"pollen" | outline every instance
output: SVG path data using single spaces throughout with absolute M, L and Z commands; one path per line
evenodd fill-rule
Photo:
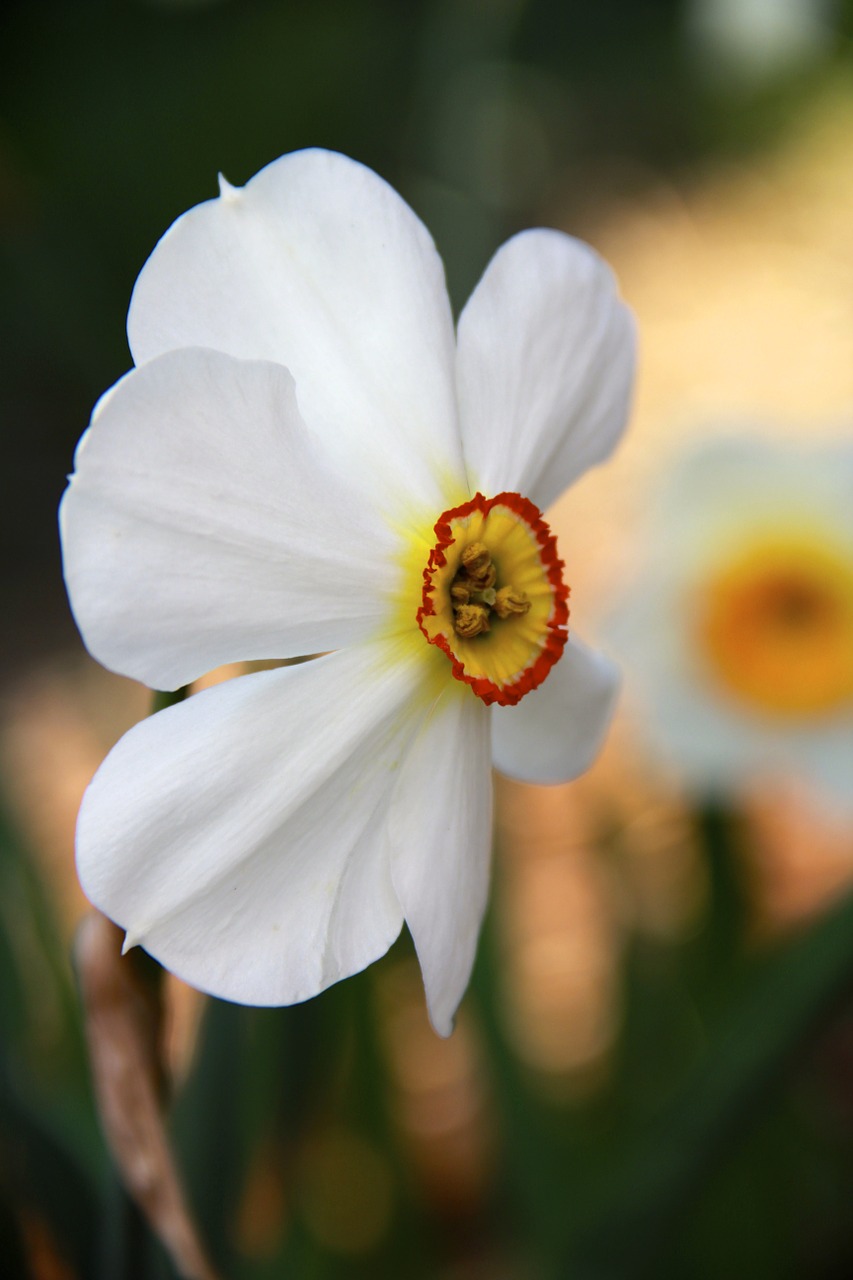
M 468 684 L 484 702 L 512 705 L 543 681 L 562 653 L 567 637 L 569 591 L 562 578 L 563 563 L 557 556 L 555 539 L 536 506 L 517 493 L 503 493 L 489 500 L 479 493 L 467 503 L 443 513 L 435 525 L 436 541 L 423 574 L 424 582 L 418 624 L 428 642 L 441 648 L 450 660 L 453 677 Z

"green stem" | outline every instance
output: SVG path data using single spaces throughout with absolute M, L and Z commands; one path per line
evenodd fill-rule
M 711 800 L 696 813 L 696 825 L 704 855 L 709 882 L 709 915 L 704 943 L 707 958 L 715 973 L 711 976 L 718 978 L 731 972 L 742 958 L 749 922 L 750 898 L 744 850 L 744 829 L 742 817 L 722 803 Z

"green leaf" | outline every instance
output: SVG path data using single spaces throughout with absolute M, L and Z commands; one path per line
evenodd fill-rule
M 95 1196 L 86 1172 L 51 1131 L 49 1125 L 22 1099 L 9 1076 L 5 1056 L 0 1055 L 0 1190 L 0 1218 L 7 1233 L 17 1213 L 34 1214 L 46 1223 L 56 1248 L 79 1276 L 95 1275 L 94 1262 L 97 1237 L 97 1209 Z
M 710 1030 L 708 1046 L 702 1058 L 673 1101 L 637 1139 L 616 1170 L 611 1168 L 593 1190 L 570 1244 L 563 1273 L 577 1280 L 621 1280 L 647 1273 L 659 1249 L 724 1155 L 758 1120 L 799 1053 L 810 1044 L 849 993 L 853 972 L 853 895 L 847 895 L 802 934 L 775 949 L 745 975 L 739 995 Z

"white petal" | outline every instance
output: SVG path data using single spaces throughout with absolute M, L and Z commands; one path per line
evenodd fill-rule
M 561 658 L 540 687 L 527 694 L 516 707 L 493 707 L 492 730 L 493 756 L 495 767 L 508 776 L 523 782 L 556 783 L 572 780 L 589 768 L 602 746 L 613 712 L 619 687 L 619 671 L 608 658 L 587 648 L 572 635 Z
M 279 365 L 235 360 L 215 352 L 188 349 L 168 354 L 132 372 L 101 400 L 76 454 L 76 470 L 60 510 L 65 573 L 75 617 L 89 649 L 104 665 L 157 687 L 174 688 L 227 661 L 297 656 L 350 644 L 374 632 L 388 606 L 382 598 L 392 578 L 389 562 L 395 544 L 382 522 L 331 473 L 299 417 L 290 374 Z
M 395 191 L 366 167 L 335 153 L 311 149 L 280 158 L 259 173 L 243 188 L 224 187 L 221 197 L 198 206 L 180 218 L 158 244 L 136 283 L 128 320 L 129 341 L 137 364 L 178 346 L 208 346 L 242 357 L 275 360 L 292 370 L 304 419 L 338 452 L 346 469 L 385 505 L 394 497 L 423 504 L 428 511 L 441 512 L 447 470 L 458 483 L 464 478 L 453 385 L 453 325 L 441 261 L 426 229 Z
M 450 686 L 423 725 L 408 754 L 392 804 L 389 826 L 393 855 L 393 881 L 417 950 L 423 975 L 431 1021 L 440 1035 L 450 1035 L 456 1010 L 469 980 L 488 892 L 492 831 L 492 795 L 488 711 L 466 688 Z
M 829 813 L 849 822 L 853 819 L 853 717 L 849 714 L 830 726 L 817 725 L 812 733 L 802 735 L 802 741 L 794 743 L 790 754 L 793 767 L 801 769 L 804 776 L 815 785 Z
M 461 423 L 470 485 L 489 495 L 505 490 L 520 491 L 544 510 L 581 473 L 610 454 L 625 427 L 634 372 L 634 329 L 630 312 L 619 299 L 611 270 L 589 247 L 560 232 L 539 229 L 512 237 L 495 255 L 459 319 L 457 374 Z
M 135 726 L 110 753 L 85 794 L 78 823 L 77 852 L 80 880 L 89 898 L 168 968 L 200 989 L 243 1003 L 266 1005 L 296 1003 L 368 964 L 385 952 L 400 930 L 402 915 L 391 881 L 385 824 L 390 797 L 407 746 L 424 708 L 412 698 L 423 668 L 388 645 L 372 645 L 292 667 L 242 677 L 210 689 Z

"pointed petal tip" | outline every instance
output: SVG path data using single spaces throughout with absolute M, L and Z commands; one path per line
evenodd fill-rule
M 122 926 L 114 948 L 139 946 L 189 985 L 235 1003 L 260 1006 L 292 1005 L 365 968 L 385 953 L 402 928 L 402 913 L 391 885 L 385 844 L 377 825 L 397 776 L 398 762 L 421 716 L 419 665 L 391 662 L 395 647 L 359 646 L 311 663 L 245 675 L 203 691 L 167 711 L 142 720 L 112 749 L 86 794 L 78 834 L 78 868 L 83 889 Z M 334 746 L 326 727 L 335 718 Z M 284 754 L 293 764 L 282 772 Z
M 443 484 L 433 475 L 436 455 L 462 484 L 465 473 L 457 420 L 454 326 L 441 262 L 427 229 L 390 185 L 363 165 L 334 152 L 308 149 L 281 156 L 236 188 L 220 175 L 219 193 L 183 213 L 160 240 L 136 281 L 128 321 L 130 344 L 137 365 L 168 351 L 196 345 L 242 358 L 267 359 L 291 369 L 300 386 L 300 406 L 317 437 L 351 480 L 368 487 L 372 503 L 387 503 L 389 492 L 441 512 Z M 369 299 L 369 324 L 351 323 L 356 298 Z
M 430 1024 L 442 1039 L 452 1034 L 458 1008 L 469 982 L 488 893 L 492 839 L 492 805 L 490 717 L 486 708 L 462 689 L 463 697 L 453 692 L 435 704 L 431 717 L 409 749 L 393 800 L 389 823 L 393 883 L 420 963 Z
M 219 193 L 220 199 L 227 203 L 232 203 L 238 200 L 242 192 L 242 188 L 236 187 L 229 183 L 229 182 L 221 172 L 218 175 Z
M 125 933 L 124 941 L 122 945 L 121 954 L 126 955 L 132 949 L 139 945 L 142 940 L 142 930 L 128 929 Z

